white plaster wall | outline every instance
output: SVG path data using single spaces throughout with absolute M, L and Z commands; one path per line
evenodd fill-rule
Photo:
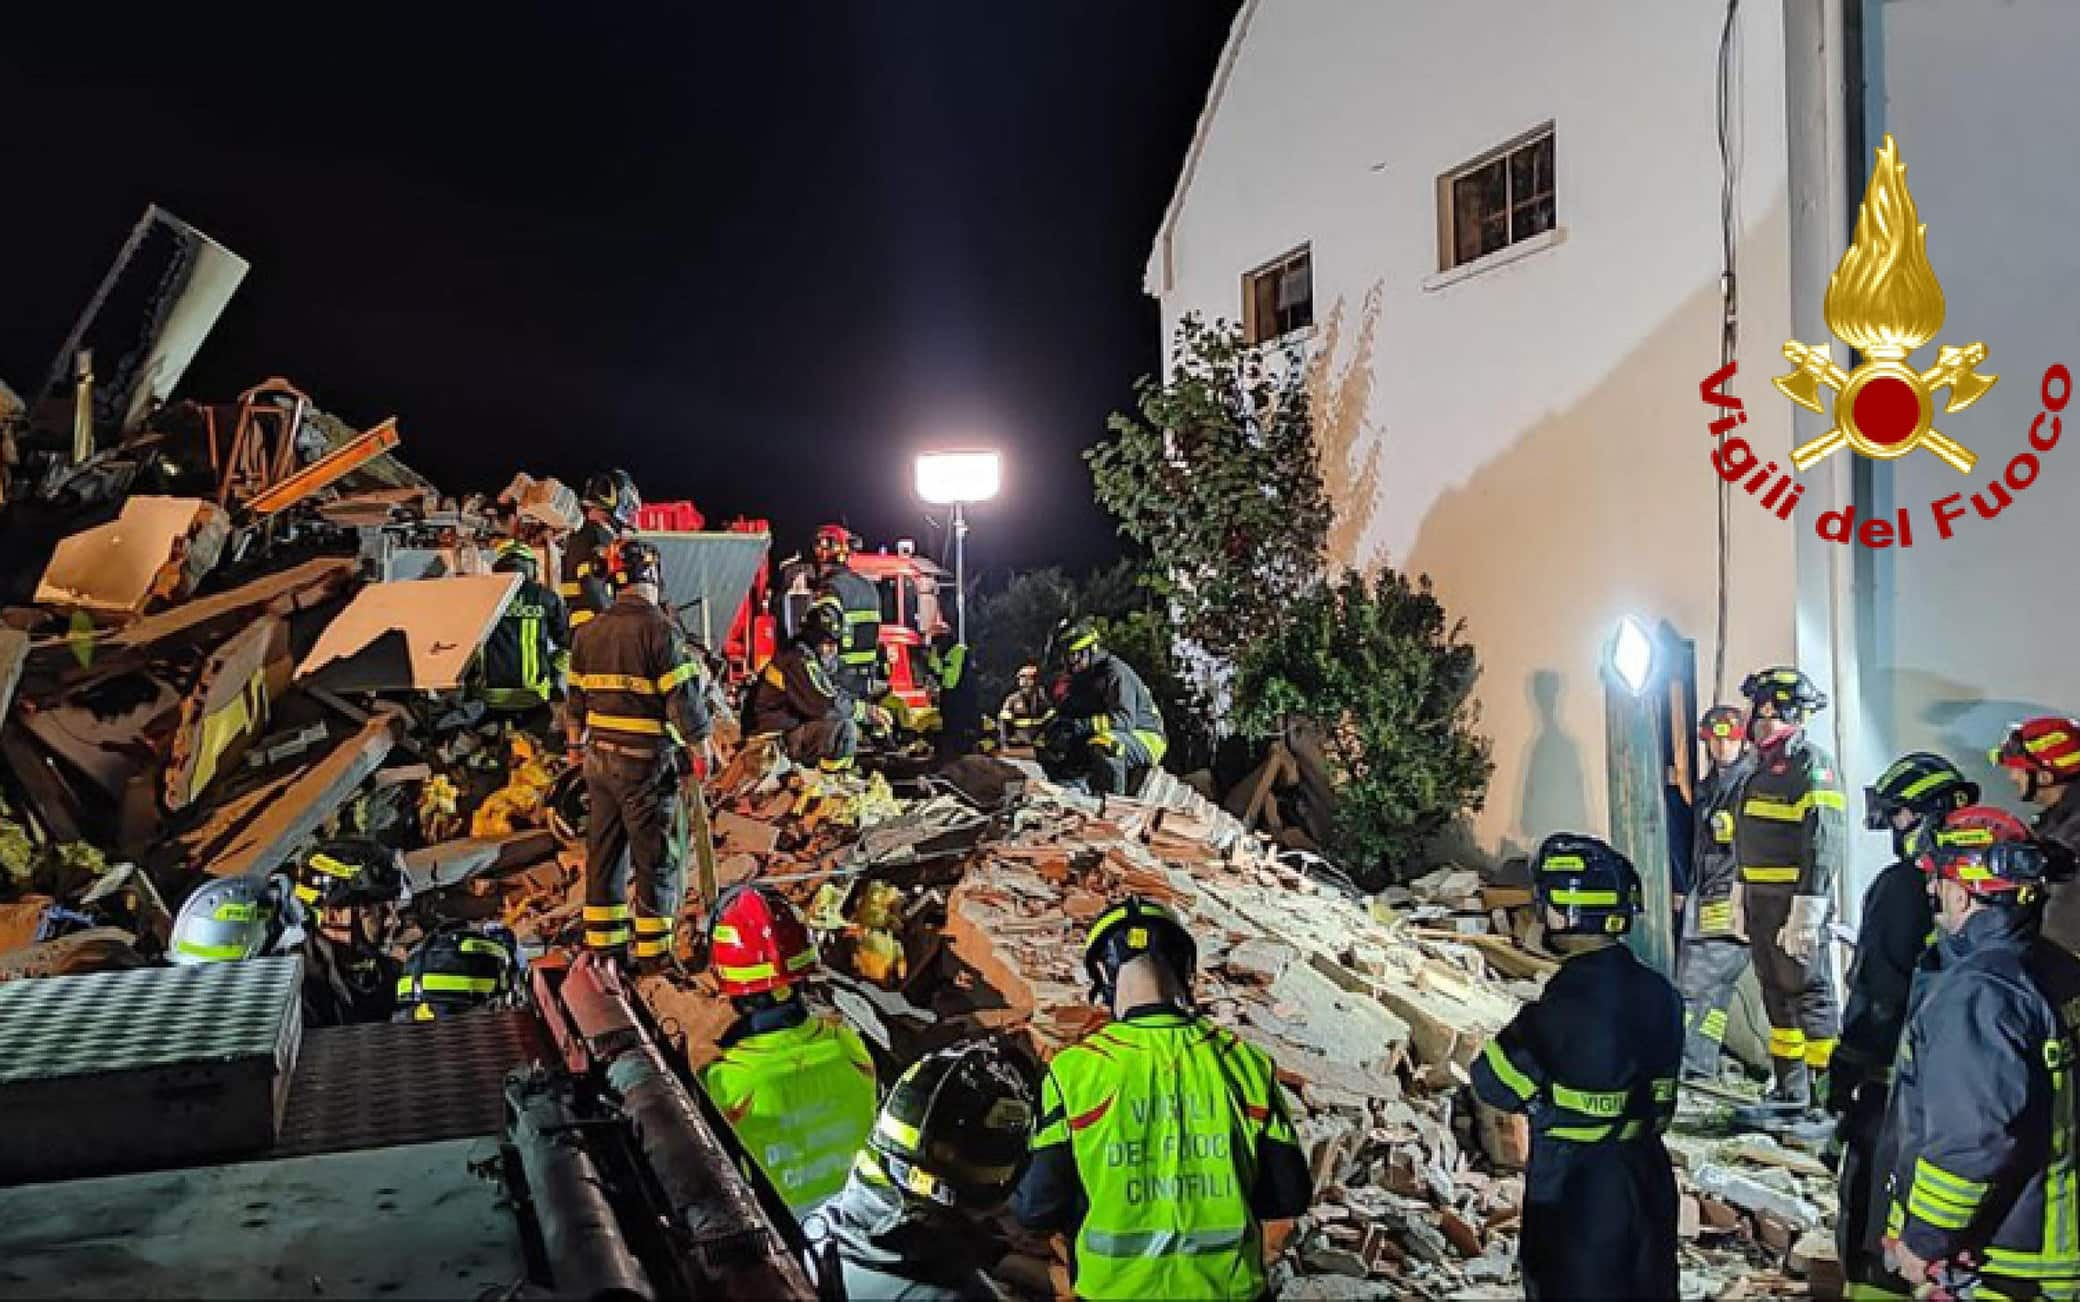
M 1483 850 L 1527 847 L 1562 825 L 1606 830 L 1601 649 L 1619 614 L 1665 620 L 1697 642 L 1702 694 L 1709 700 L 1714 613 L 1714 478 L 1697 382 L 1717 366 L 1720 262 L 1713 79 L 1722 7 L 1713 0 L 1573 0 L 1563 5 L 1476 0 L 1264 0 L 1243 12 L 1250 31 L 1223 92 L 1169 239 L 1151 261 L 1167 332 L 1184 311 L 1239 317 L 1241 273 L 1302 242 L 1313 246 L 1317 325 L 1308 345 L 1327 362 L 1319 403 L 1328 474 L 1345 522 L 1335 540 L 1341 559 L 1428 571 L 1482 653 L 1484 721 L 1497 761 L 1489 803 L 1473 830 Z M 1751 3 L 1742 17 L 1740 242 L 1744 371 L 1734 388 L 1754 409 L 1744 434 L 1779 458 L 1790 442 L 1789 407 L 1767 386 L 1789 318 L 1781 10 Z M 1560 244 L 1503 267 L 1437 288 L 1437 177 L 1547 120 L 1556 123 Z M 1793 619 L 1792 528 L 1742 497 L 1735 501 L 1728 676 L 1790 655 Z
M 1895 465 L 1888 491 L 1925 525 L 1931 500 L 1961 490 L 1983 490 L 2026 445 L 2043 372 L 2055 361 L 2080 371 L 2080 186 L 2073 124 L 2080 119 L 2080 9 L 2067 0 L 1899 0 L 1867 6 L 1872 46 L 1883 58 L 1870 103 L 1872 144 L 1890 130 L 1898 142 L 1948 308 L 1942 335 L 1913 360 L 1927 367 L 1938 342 L 1986 341 L 1999 385 L 1973 407 L 1937 421 L 1982 458 L 1969 479 L 1920 451 Z M 2062 440 L 2042 459 L 2039 478 L 1994 521 L 1969 514 L 1948 543 L 1918 533 L 1912 551 L 1887 553 L 1878 619 L 1876 714 L 1895 751 L 1927 747 L 1950 756 L 2014 805 L 1984 757 L 2007 723 L 2026 714 L 2080 711 L 2080 611 L 2072 557 L 2079 551 L 2073 507 L 2080 485 L 2080 403 L 2067 409 Z

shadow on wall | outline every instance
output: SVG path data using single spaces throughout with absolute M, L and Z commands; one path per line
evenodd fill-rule
M 1601 694 L 1543 697 L 1539 679 L 1564 673 L 1595 694 L 1604 620 L 1629 608 L 1699 640 L 1699 659 L 1711 663 L 1714 475 L 1697 382 L 1716 365 L 1720 302 L 1715 278 L 1700 282 L 1646 331 L 1625 331 L 1632 350 L 1610 353 L 1599 376 L 1572 401 L 1519 427 L 1460 482 L 1402 475 L 1395 452 L 1422 439 L 1470 436 L 1470 432 L 1395 428 L 1383 466 L 1379 522 L 1403 529 L 1411 516 L 1418 520 L 1406 554 L 1388 558 L 1409 573 L 1429 573 L 1448 612 L 1463 619 L 1481 660 L 1483 723 L 1497 750 L 1496 790 L 1521 792 L 1515 825 L 1495 801 L 1476 823 L 1486 843 L 1567 827 L 1598 834 L 1605 824 Z M 1729 661 L 1788 648 L 1794 623 L 1793 525 L 1773 535 L 1749 522 L 1734 555 Z M 1379 400 L 1399 404 L 1397 391 L 1464 380 L 1406 370 L 1391 356 L 1382 361 Z M 1739 389 L 1752 405 L 1767 388 L 1769 341 L 1747 338 Z M 1743 235 L 1762 249 L 1779 247 L 1786 213 L 1779 202 Z M 1483 358 L 1484 370 L 1507 374 L 1509 356 Z M 1530 677 L 1529 702 L 1504 686 Z M 1445 292 L 1483 292 L 1478 277 Z M 1783 428 L 1774 418 L 1761 427 L 1766 440 Z M 1567 740 L 1568 729 L 1590 746 L 1586 754 Z M 1737 498 L 1735 512 L 1759 509 Z
M 1532 848 L 1553 832 L 1581 830 L 1588 825 L 1587 781 L 1580 747 L 1565 731 L 1559 707 L 1563 689 L 1562 676 L 1556 671 L 1540 668 L 1527 677 L 1527 691 L 1535 716 L 1535 731 L 1527 747 L 1523 763 L 1516 823 Z
M 2070 713 L 2072 706 L 2030 701 L 1986 699 L 1964 684 L 1923 670 L 1865 670 L 1865 682 L 1875 689 L 1870 699 L 1892 702 L 1896 718 L 1903 721 L 1893 729 L 1896 751 L 1930 750 L 1952 761 L 1967 777 L 1981 785 L 1983 801 L 2017 813 L 2031 813 L 2006 778 L 1990 761 L 1988 751 L 1999 744 L 2011 724 L 2030 717 Z M 1851 791 L 1858 791 L 1877 775 L 1845 775 Z
M 1331 569 L 1358 566 L 1359 550 L 1377 511 L 1383 443 L 1378 426 L 1368 419 L 1374 387 L 1376 334 L 1383 301 L 1383 281 L 1375 281 L 1365 294 L 1359 310 L 1357 329 L 1346 356 L 1339 357 L 1347 322 L 1347 298 L 1340 297 L 1322 325 L 1309 362 L 1306 384 L 1312 411 L 1324 485 L 1336 513 L 1326 542 Z

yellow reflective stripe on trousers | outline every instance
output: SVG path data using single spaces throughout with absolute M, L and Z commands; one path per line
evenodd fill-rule
M 571 680 L 573 685 L 587 691 L 624 692 L 640 695 L 657 695 L 658 691 L 656 684 L 650 679 L 644 677 L 612 673 L 575 674 Z
M 1712 1009 L 1706 1013 L 1699 1028 L 1701 1035 L 1715 1042 L 1723 1041 L 1728 1022 L 1728 1014 L 1726 1009 Z
M 1512 1062 L 1498 1040 L 1490 1039 L 1482 1053 L 1490 1068 L 1502 1083 L 1521 1098 L 1527 1100 L 1533 1097 L 1537 1091 L 1535 1083 Z
M 1744 881 L 1771 884 L 1794 883 L 1800 878 L 1801 870 L 1796 866 L 1754 866 L 1742 865 L 1741 874 Z
M 592 729 L 655 736 L 664 736 L 665 725 L 657 719 L 606 714 L 595 711 L 588 711 L 586 718 L 587 727 Z
M 1802 1030 L 1797 1028 L 1785 1029 L 1772 1027 L 1770 1031 L 1768 1053 L 1774 1058 L 1795 1058 L 1803 1060 L 1806 1038 Z
M 587 905 L 583 907 L 583 920 L 587 922 L 609 922 L 622 920 L 630 917 L 630 908 L 625 904 L 611 904 L 607 905 Z
M 1820 1038 L 1808 1037 L 1804 1045 L 1803 1056 L 1808 1066 L 1816 1071 L 1825 1070 L 1830 1064 L 1838 1043 L 1836 1037 Z

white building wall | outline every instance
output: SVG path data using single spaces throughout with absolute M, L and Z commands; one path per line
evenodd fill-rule
M 1526 848 L 1561 826 L 1606 830 L 1601 648 L 1621 613 L 1665 621 L 1697 643 L 1701 694 L 1709 700 L 1715 612 L 1715 484 L 1698 381 L 1718 365 L 1720 176 L 1712 89 L 1723 6 L 1706 0 L 1572 0 L 1564 5 L 1465 0 L 1263 0 L 1244 6 L 1245 39 L 1218 96 L 1150 273 L 1168 331 L 1185 311 L 1239 318 L 1242 274 L 1302 242 L 1312 245 L 1317 325 L 1307 342 L 1321 371 L 1317 401 L 1327 472 L 1343 518 L 1333 541 L 1339 560 L 1428 572 L 1482 654 L 1483 727 L 1495 740 L 1496 775 L 1474 835 L 1485 851 Z M 1781 12 L 1775 4 L 1743 5 L 1739 88 L 1742 374 L 1734 388 L 1752 407 L 1744 435 L 1780 460 L 1791 441 L 1790 408 L 1766 385 L 1790 322 Z M 1549 120 L 1556 125 L 1558 243 L 1503 266 L 1441 284 L 1437 244 L 1439 176 Z M 1728 690 L 1748 668 L 1789 658 L 1793 643 L 1793 529 L 1743 498 L 1733 503 Z
M 1880 500 L 1910 507 L 1925 524 L 1930 501 L 1953 492 L 1983 490 L 2026 445 L 2044 371 L 2056 361 L 2080 371 L 2080 172 L 2075 169 L 2074 123 L 2080 118 L 2080 12 L 2069 0 L 1919 0 L 1865 6 L 1874 73 L 1868 105 L 1871 144 L 1895 134 L 1948 304 L 1939 342 L 1986 341 L 1999 385 L 1973 407 L 1936 422 L 1980 454 L 1969 479 L 1919 451 L 1878 475 Z M 1947 543 L 1919 531 L 1912 551 L 1882 553 L 1877 647 L 1865 672 L 1876 723 L 1895 751 L 1926 747 L 1953 757 L 2012 809 L 2013 798 L 1984 759 L 2011 720 L 2037 713 L 2080 711 L 2080 608 L 2074 504 L 2080 488 L 2080 404 L 2067 410 L 2061 442 L 2041 459 L 2040 477 L 1994 521 L 1970 513 Z M 1914 361 L 1931 364 L 1934 342 Z

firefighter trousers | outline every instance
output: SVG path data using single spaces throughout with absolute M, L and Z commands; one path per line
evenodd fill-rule
M 1682 1069 L 1685 1075 L 1717 1078 L 1722 1043 L 1726 1032 L 1728 1011 L 1738 980 L 1749 964 L 1748 946 L 1738 939 L 1723 936 L 1705 937 L 1691 935 L 1682 940 L 1677 957 L 1677 986 L 1684 1000 L 1685 1042 Z
M 667 838 L 679 797 L 673 765 L 667 753 L 647 754 L 595 742 L 585 755 L 584 772 L 589 803 L 584 918 L 587 949 L 595 953 L 655 961 L 671 955 L 674 927 L 683 892 L 683 873 L 667 852 Z
M 1115 731 L 1100 737 L 1092 737 L 1089 747 L 1089 762 L 1086 775 L 1093 794 L 1109 794 L 1132 795 L 1156 761 L 1150 748 L 1137 732 Z
M 1819 952 L 1806 962 L 1785 954 L 1776 937 L 1789 918 L 1796 888 L 1788 885 L 1747 883 L 1744 888 L 1745 920 L 1763 1003 L 1771 1027 L 1769 1050 L 1780 1097 L 1796 1101 L 1811 1099 L 1811 1073 L 1826 1070 L 1841 1028 L 1832 975 L 1831 943 L 1823 936 Z
M 1568 1141 L 1535 1139 L 1526 1181 L 1519 1257 L 1528 1299 L 1671 1298 L 1678 1296 L 1677 1237 L 1679 1202 L 1670 1159 L 1658 1134 L 1632 1140 L 1577 1144 Z
M 1887 1219 L 1886 1171 L 1876 1168 L 1875 1158 L 1888 1100 L 1888 1090 L 1877 1083 L 1864 1083 L 1837 1129 L 1842 1145 L 1839 1172 L 1839 1208 L 1836 1220 L 1836 1246 L 1844 1277 L 1849 1284 L 1871 1286 L 1902 1298 L 1908 1296 L 1909 1285 L 1885 1267 L 1882 1243 Z
M 797 764 L 828 772 L 849 770 L 854 765 L 859 735 L 857 725 L 850 719 L 813 720 L 794 727 L 784 734 L 783 747 L 789 758 Z

